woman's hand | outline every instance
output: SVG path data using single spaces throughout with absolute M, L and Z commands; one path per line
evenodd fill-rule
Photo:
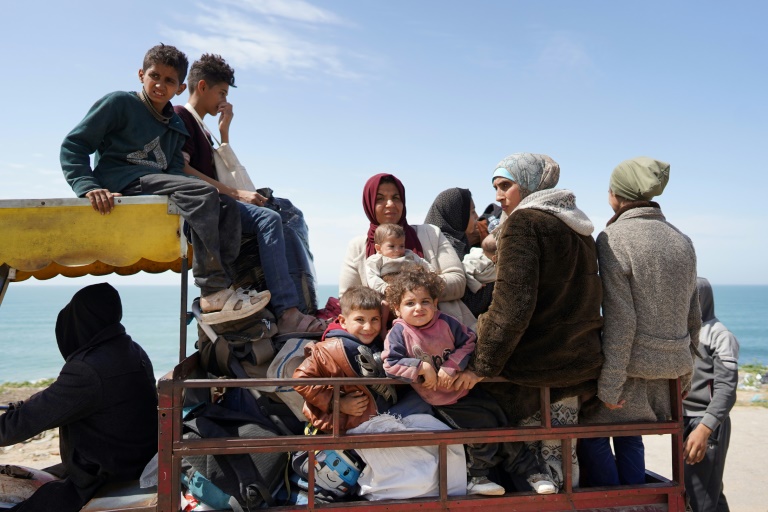
M 437 388 L 437 375 L 432 365 L 426 362 L 422 361 L 419 366 L 419 375 L 423 377 L 424 381 L 423 384 L 427 389 L 434 390 Z
M 242 190 L 237 190 L 235 194 L 237 200 L 249 204 L 251 204 L 264 207 L 263 206 L 267 203 L 268 199 L 257 192 L 253 192 Z
M 364 413 L 368 405 L 368 397 L 361 391 L 355 391 L 340 398 L 340 404 L 339 409 L 341 413 L 359 417 Z
M 475 385 L 484 379 L 484 377 L 480 377 L 474 372 L 470 370 L 464 370 L 458 374 L 453 382 L 453 389 L 458 391 L 463 390 L 468 390 L 472 389 Z
M 687 464 L 691 465 L 701 462 L 706 454 L 706 451 L 708 447 L 708 440 L 712 430 L 700 422 L 695 429 L 691 432 L 684 442 L 683 449 L 683 456 Z
M 441 367 L 437 374 L 437 383 L 438 387 L 446 389 L 451 389 L 453 384 L 457 377 L 457 374 L 451 376 Z
M 611 410 L 621 409 L 626 402 L 626 400 L 622 400 L 617 404 L 610 404 L 606 402 L 603 402 L 605 406 L 606 407 Z

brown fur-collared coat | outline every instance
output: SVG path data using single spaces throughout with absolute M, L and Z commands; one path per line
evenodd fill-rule
M 482 386 L 494 395 L 503 407 L 511 425 L 539 410 L 539 386 L 551 386 L 551 402 L 589 392 L 594 394 L 603 359 L 600 342 L 602 289 L 594 239 L 589 235 L 579 234 L 552 213 L 530 208 L 515 210 L 500 228 L 502 232 L 498 241 L 497 279 L 490 308 L 478 321 L 478 340 L 472 369 L 482 377 L 503 376 L 514 383 L 487 383 Z

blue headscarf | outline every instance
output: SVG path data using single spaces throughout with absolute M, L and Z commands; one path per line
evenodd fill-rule
M 559 165 L 550 156 L 530 153 L 515 153 L 510 155 L 497 164 L 492 179 L 500 177 L 513 181 L 519 185 L 522 199 L 534 192 L 552 188 L 558 184 L 560 170 Z

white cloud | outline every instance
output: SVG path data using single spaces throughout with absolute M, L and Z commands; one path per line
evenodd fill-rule
M 316 23 L 337 24 L 342 23 L 341 18 L 329 11 L 319 8 L 301 0 L 222 0 L 226 4 L 243 8 L 263 15 L 280 17 L 291 20 L 309 23 Z
M 346 66 L 343 60 L 354 56 L 340 47 L 327 43 L 327 29 L 323 29 L 324 37 L 313 37 L 323 27 L 342 24 L 342 20 L 333 13 L 313 6 L 300 0 L 250 0 L 246 2 L 224 0 L 219 6 L 213 7 L 208 4 L 197 4 L 198 12 L 190 19 L 192 27 L 184 29 L 168 28 L 164 30 L 180 45 L 197 53 L 220 53 L 236 68 L 277 72 L 292 78 L 300 78 L 316 72 L 348 79 L 358 79 L 360 75 Z

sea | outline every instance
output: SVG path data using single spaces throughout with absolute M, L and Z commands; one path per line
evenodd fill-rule
M 0 307 L 0 383 L 31 381 L 56 377 L 64 362 L 57 348 L 54 331 L 57 314 L 81 286 L 77 285 L 45 285 L 27 286 L 23 283 L 11 283 Z M 172 370 L 179 358 L 179 287 L 170 285 L 138 286 L 138 284 L 118 287 L 123 303 L 123 324 L 130 335 L 145 349 L 153 363 L 156 376 L 161 376 Z M 735 334 L 740 343 L 740 364 L 768 364 L 768 286 L 713 285 L 717 317 Z M 337 285 L 319 285 L 318 290 L 318 302 L 322 308 L 329 297 L 338 296 Z M 196 324 L 193 320 L 188 327 L 186 354 L 192 354 L 197 336 Z M 197 288 L 189 287 L 190 301 L 199 295 Z

